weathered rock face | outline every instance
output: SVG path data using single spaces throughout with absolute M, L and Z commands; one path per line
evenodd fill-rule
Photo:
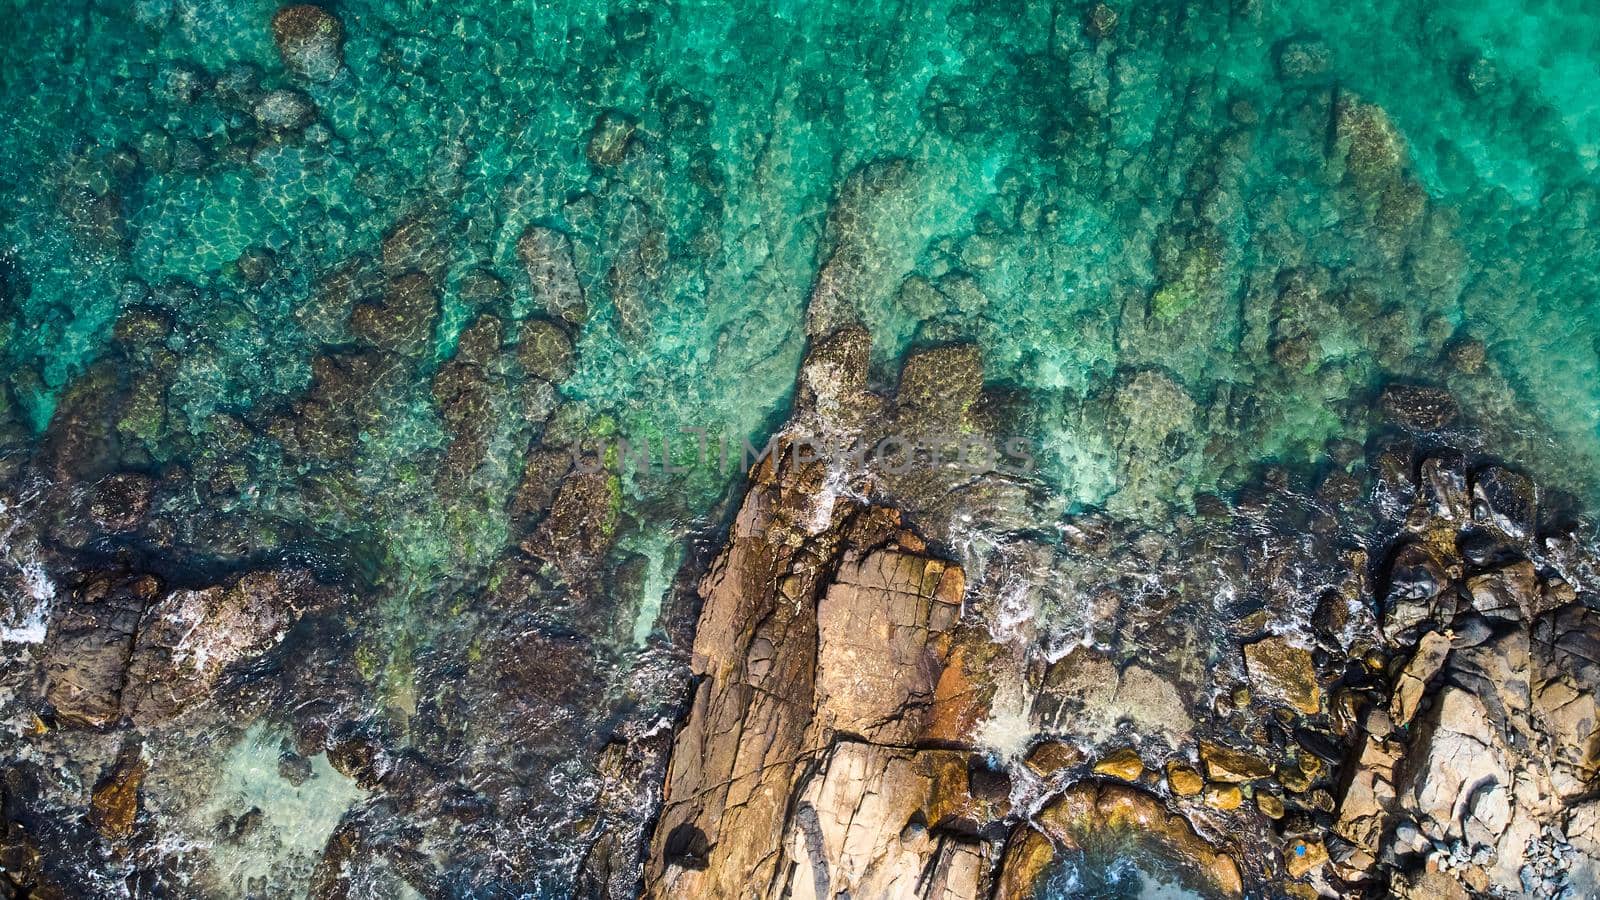
M 794 468 L 785 461 L 766 465 L 734 525 L 734 538 L 701 587 L 706 601 L 695 643 L 694 666 L 701 678 L 688 721 L 677 739 L 647 879 L 651 896 L 798 896 L 832 897 L 839 891 L 904 890 L 917 880 L 937 842 L 900 846 L 899 833 L 933 788 L 919 754 L 904 749 L 926 736 L 937 678 L 945 660 L 959 595 L 960 570 L 894 544 L 896 519 L 889 511 L 838 505 L 814 534 L 817 469 Z M 859 807 L 862 819 L 836 818 L 841 811 Z
M 45 665 L 45 699 L 55 707 L 60 718 L 69 723 L 99 728 L 111 722 L 121 713 L 123 688 L 133 648 L 146 610 L 160 592 L 160 581 L 147 574 L 92 581 L 74 596 L 73 602 L 58 614 L 51 626 Z
M 947 347 L 909 360 L 892 402 L 866 391 L 864 336 L 848 328 L 817 344 L 803 369 L 797 410 L 778 452 L 758 466 L 728 543 L 705 577 L 692 666 L 701 679 L 672 750 L 661 815 L 644 868 L 647 897 L 1034 897 L 1095 847 L 1141 847 L 1202 895 L 1374 896 L 1481 895 L 1491 885 L 1562 885 L 1547 861 L 1587 840 L 1581 802 L 1594 788 L 1600 748 L 1596 703 L 1597 615 L 1573 586 L 1591 573 L 1569 540 L 1537 541 L 1537 491 L 1511 473 L 1446 455 L 1413 462 L 1404 447 L 1376 450 L 1373 504 L 1393 529 L 1382 545 L 1351 551 L 1264 529 L 1263 521 L 1310 521 L 1361 501 L 1355 478 L 1301 501 L 1283 492 L 1249 498 L 1176 544 L 1086 516 L 1065 529 L 1074 551 L 1107 567 L 1091 573 L 1025 534 L 976 555 L 982 573 L 941 557 L 952 511 L 983 509 L 969 484 L 953 503 L 940 472 L 837 471 L 825 460 L 790 452 L 799 441 L 879 434 L 891 427 L 982 427 L 992 414 L 966 351 Z M 1029 612 L 1071 600 L 1090 637 L 1063 647 Z
M 1396 671 L 1386 713 L 1374 708 L 1355 737 L 1362 745 L 1334 829 L 1350 846 L 1334 867 L 1351 884 L 1373 884 L 1392 865 L 1399 896 L 1476 896 L 1494 886 L 1518 886 L 1530 896 L 1554 896 L 1574 882 L 1540 864 L 1552 834 L 1562 847 L 1583 839 L 1571 827 L 1582 820 L 1571 805 L 1594 789 L 1600 753 L 1600 721 L 1596 717 L 1595 685 L 1600 616 L 1572 590 L 1562 571 L 1572 567 L 1528 541 L 1535 516 L 1531 484 L 1507 471 L 1493 467 L 1473 475 L 1471 519 L 1458 515 L 1466 485 L 1454 480 L 1423 493 L 1407 527 L 1418 536 L 1390 562 L 1387 626 Z M 1437 518 L 1420 513 L 1422 504 L 1448 515 Z M 1431 871 L 1408 875 L 1425 860 Z M 1424 463 L 1424 476 L 1440 468 Z
M 699 588 L 704 602 L 694 644 L 695 696 L 672 752 L 662 811 L 646 866 L 645 895 L 655 897 L 879 897 L 978 898 L 994 891 L 1008 834 L 1024 813 L 1014 806 L 1012 777 L 993 767 L 976 731 L 992 717 L 996 675 L 1014 665 L 983 627 L 962 619 L 967 579 L 962 567 L 932 555 L 897 511 L 824 490 L 828 463 L 798 454 L 787 443 L 758 467 L 728 543 Z M 866 345 L 848 329 L 819 345 L 805 368 L 799 421 L 831 437 L 866 420 L 862 412 L 882 408 L 863 393 Z M 1222 890 L 1238 893 L 1239 871 L 1157 798 L 1129 789 L 1125 797 L 1108 788 L 1102 816 L 1162 833 L 1179 856 L 1216 875 Z M 948 421 L 969 416 L 978 396 L 915 388 L 923 378 L 910 364 L 902 378 L 899 416 Z M 1029 755 L 1031 771 L 1052 778 L 1078 769 L 1083 756 L 1065 745 Z M 1031 851 L 1006 864 L 1013 896 L 1022 896 L 1055 850 Z M 1142 711 L 1148 674 L 1135 669 L 1110 683 Z M 1094 794 L 1100 781 L 1090 780 L 1077 790 Z M 1069 827 L 1051 838 L 1065 845 Z
M 311 608 L 327 605 L 335 596 L 304 570 L 272 571 L 249 572 L 226 584 L 199 589 L 173 591 L 148 608 L 132 647 L 122 705 L 124 713 L 137 722 L 159 721 L 174 715 L 209 692 L 227 668 L 264 651 L 282 639 L 292 624 Z
M 99 728 L 126 716 L 139 723 L 168 719 L 210 691 L 228 667 L 265 650 L 280 640 L 290 626 L 308 609 L 330 603 L 334 595 L 301 569 L 252 571 L 215 587 L 163 591 L 159 578 L 143 573 L 113 574 L 91 577 L 56 614 L 44 644 L 42 695 L 65 724 Z

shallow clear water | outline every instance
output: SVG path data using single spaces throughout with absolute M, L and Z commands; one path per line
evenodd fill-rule
M 1159 860 L 1136 849 L 1094 855 L 1088 858 L 1068 859 L 1054 865 L 1045 873 L 1037 890 L 1038 900 L 1206 900 L 1204 895 L 1184 886 L 1168 867 Z

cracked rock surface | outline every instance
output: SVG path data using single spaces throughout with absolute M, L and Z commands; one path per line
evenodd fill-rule
M 882 401 L 855 372 L 867 355 L 864 337 L 846 327 L 818 342 L 801 374 L 802 397 L 775 453 L 757 466 L 728 540 L 698 588 L 703 603 L 694 644 L 695 693 L 671 749 L 660 817 L 645 865 L 644 894 L 654 897 L 1036 897 L 1075 883 L 1107 852 L 1156 861 L 1157 878 L 1204 896 L 1570 896 L 1592 867 L 1594 789 L 1600 739 L 1594 688 L 1600 681 L 1600 615 L 1593 610 L 1594 557 L 1561 531 L 1542 527 L 1532 485 L 1493 465 L 1471 468 L 1461 455 L 1380 441 L 1365 479 L 1376 515 L 1366 531 L 1256 545 L 1255 510 L 1318 512 L 1319 500 L 1286 484 L 1212 513 L 1212 524 L 1189 537 L 1143 534 L 1117 545 L 1117 522 L 1064 518 L 1078 558 L 1062 562 L 1024 536 L 979 550 L 952 540 L 949 495 L 983 496 L 1005 478 L 992 470 L 900 495 L 896 476 L 865 467 L 844 476 L 795 448 L 798 435 L 875 434 L 907 407 L 908 361 L 899 398 Z M 1043 565 L 1071 580 L 1086 630 L 1070 643 L 1017 610 L 1004 571 Z M 1113 601 L 1165 560 L 1194 578 L 1209 569 L 1209 590 L 1173 597 L 1162 621 Z M 981 390 L 932 414 L 983 422 L 988 414 Z M 1552 865 L 1559 852 L 1579 864 Z

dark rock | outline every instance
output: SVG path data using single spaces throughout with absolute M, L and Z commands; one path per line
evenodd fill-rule
M 403 217 L 395 223 L 383 237 L 380 247 L 380 257 L 384 271 L 397 275 L 412 269 L 424 272 L 436 280 L 446 265 L 448 246 L 444 239 L 442 217 L 433 209 L 424 209 Z
M 463 301 L 478 307 L 499 302 L 505 300 L 510 294 L 509 288 L 499 276 L 487 268 L 474 268 L 463 274 L 458 285 L 458 293 Z
M 485 368 L 491 368 L 499 357 L 502 343 L 504 330 L 501 322 L 496 316 L 484 314 L 477 317 L 459 335 L 454 358 L 458 361 Z
M 526 529 L 536 523 L 551 506 L 566 474 L 573 467 L 573 452 L 568 448 L 552 448 L 544 447 L 530 453 L 525 463 L 523 475 L 512 501 L 510 509 L 511 516 Z
M 110 574 L 92 579 L 57 608 L 46 639 L 44 655 L 45 699 L 54 707 L 59 720 L 72 725 L 102 728 L 119 718 L 132 650 L 146 610 L 159 594 L 160 582 L 148 574 Z
M 295 4 L 282 7 L 274 15 L 271 23 L 274 40 L 286 68 L 298 76 L 313 81 L 328 81 L 336 76 L 343 64 L 342 48 L 344 37 L 343 25 L 338 17 L 321 7 L 309 4 Z
M 1362 488 L 1360 480 L 1347 472 L 1336 471 L 1328 474 L 1318 486 L 1315 493 L 1317 500 L 1333 509 L 1343 513 L 1356 507 L 1362 495 Z
M 1517 547 L 1508 541 L 1498 532 L 1488 529 L 1473 527 L 1462 534 L 1458 544 L 1463 559 L 1479 568 L 1492 568 L 1507 564 L 1521 558 Z
M 1097 3 L 1088 12 L 1085 17 L 1085 31 L 1089 36 L 1098 40 L 1110 37 L 1115 31 L 1119 22 L 1119 16 L 1116 10 L 1104 3 Z
M 265 816 L 260 807 L 251 807 L 238 817 L 232 824 L 228 839 L 234 842 L 238 842 L 251 836 L 263 823 Z
M 1452 368 L 1465 375 L 1475 375 L 1482 371 L 1487 362 L 1487 352 L 1482 342 L 1469 338 L 1453 342 L 1447 350 L 1447 359 Z
M 1469 97 L 1482 98 L 1491 95 L 1499 85 L 1499 74 L 1493 61 L 1480 54 L 1474 54 L 1459 63 L 1456 70 L 1457 84 Z
M 1379 399 L 1380 406 L 1388 419 L 1409 428 L 1420 431 L 1432 431 L 1440 429 L 1454 421 L 1458 412 L 1456 404 L 1449 392 L 1439 388 L 1415 385 L 1393 384 L 1384 388 Z
M 333 768 L 369 790 L 378 787 L 393 767 L 394 761 L 381 740 L 376 736 L 358 727 L 349 727 L 340 730 L 327 752 L 327 760 Z
M 1493 529 L 1514 541 L 1521 542 L 1532 538 L 1536 522 L 1538 503 L 1537 491 L 1533 482 L 1525 476 L 1502 467 L 1491 467 L 1475 473 L 1472 486 L 1473 519 L 1480 524 Z
M 331 601 L 335 594 L 321 587 L 305 569 L 253 571 L 216 586 L 171 592 L 150 605 L 128 658 L 127 679 L 121 698 L 124 712 L 139 724 L 166 720 L 211 693 L 228 667 L 255 656 L 276 644 L 305 611 Z
M 312 360 L 312 382 L 306 396 L 294 406 L 292 415 L 279 419 L 272 431 L 291 452 L 324 460 L 341 460 L 354 454 L 361 429 L 377 422 L 383 399 L 396 383 L 399 369 L 392 358 L 373 352 L 322 354 Z
M 1398 129 L 1382 108 L 1362 101 L 1353 95 L 1341 93 L 1335 103 L 1334 116 L 1334 138 L 1330 147 L 1330 157 L 1335 164 L 1342 163 L 1348 184 L 1361 196 L 1376 199 L 1386 196 L 1403 196 L 1407 193 L 1402 176 L 1406 157 L 1405 142 Z
M 114 422 L 120 385 L 115 365 L 109 360 L 103 360 L 72 382 L 60 398 L 43 441 L 41 462 L 58 480 L 69 483 L 82 480 L 92 481 L 118 468 L 121 444 Z
M 1453 627 L 1454 635 L 1451 646 L 1456 649 L 1463 649 L 1478 646 L 1489 640 L 1493 635 L 1493 627 L 1480 616 L 1468 614 L 1459 617 Z
M 530 555 L 552 562 L 571 584 L 590 583 L 598 574 L 596 567 L 616 539 L 620 510 L 620 485 L 616 474 L 602 469 L 596 471 L 574 471 L 567 476 L 547 515 L 523 546 Z
M 439 313 L 439 298 L 435 281 L 421 272 L 411 272 L 390 279 L 386 286 L 382 302 L 362 302 L 351 313 L 350 327 L 353 334 L 384 350 L 414 357 L 423 354 L 431 341 Z
M 140 524 L 148 512 L 155 483 L 148 476 L 138 473 L 119 473 L 103 479 L 95 485 L 90 506 L 90 516 L 99 527 L 110 532 L 130 531 Z
M 981 352 L 973 344 L 960 344 L 915 353 L 908 358 L 902 368 L 899 387 L 896 395 L 897 421 L 912 425 L 944 426 L 952 432 L 969 421 L 968 417 L 980 397 L 983 386 L 983 363 Z
M 491 426 L 493 418 L 492 400 L 494 389 L 489 383 L 483 369 L 459 358 L 440 368 L 433 379 L 431 388 L 434 399 L 448 428 L 458 435 L 468 431 L 479 433 Z

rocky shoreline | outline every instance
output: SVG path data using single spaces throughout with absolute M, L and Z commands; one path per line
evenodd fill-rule
M 1419 30 L 1478 129 L 1452 132 L 1352 73 L 1347 40 L 1290 27 L 1271 3 L 959 5 L 922 18 L 834 4 L 795 21 L 701 35 L 699 27 L 654 8 L 558 22 L 571 10 L 471 4 L 452 29 L 391 9 L 293 4 L 207 21 L 168 2 L 30 22 L 26 63 L 128 57 L 97 90 L 102 110 L 60 143 L 51 103 L 78 95 L 82 66 L 33 92 L 33 169 L 20 170 L 17 245 L 0 252 L 0 900 L 87 896 L 933 899 L 1118 896 L 1132 875 L 1206 897 L 1584 898 L 1600 883 L 1600 547 L 1562 488 L 1593 498 L 1587 153 L 1535 70 L 1500 72 L 1485 50 L 1451 27 Z M 630 428 L 656 435 L 712 418 L 738 435 L 777 431 L 776 450 L 731 488 L 723 471 L 631 483 L 620 456 L 601 449 Z M 905 467 L 804 456 L 800 448 L 932 435 L 952 446 Z M 972 467 L 958 448 L 1035 436 L 1054 466 L 1040 475 Z M 1540 171 L 1533 200 L 1510 196 L 1499 169 Z M 1339 9 L 1323 22 L 1353 32 L 1363 54 L 1371 23 Z M 713 46 L 727 67 L 709 73 L 684 46 Z
M 564 743 L 594 779 L 576 889 L 582 897 L 1029 897 L 1082 873 L 1104 847 L 1130 847 L 1201 896 L 1579 897 L 1597 874 L 1600 646 L 1600 559 L 1515 471 L 1417 442 L 1424 434 L 1399 428 L 1310 487 L 1272 470 L 1232 505 L 1205 498 L 1168 533 L 1091 514 L 1062 516 L 1050 534 L 1048 501 L 1023 478 L 950 466 L 837 470 L 838 458 L 789 453 L 795 439 L 870 439 L 914 426 L 921 434 L 998 435 L 1007 425 L 1004 393 L 985 388 L 972 347 L 942 346 L 907 357 L 894 396 L 868 389 L 868 336 L 849 326 L 818 341 L 802 369 L 796 408 L 773 453 L 757 464 L 725 544 L 698 576 L 698 624 L 676 611 L 689 669 L 662 668 L 652 677 L 693 679 L 687 705 L 621 713 L 604 741 Z M 350 782 L 353 806 L 316 850 L 311 894 L 342 897 L 386 882 L 360 872 L 383 860 L 391 882 L 430 897 L 451 893 L 376 815 L 387 807 L 427 827 L 485 821 L 497 803 L 461 787 L 493 769 L 397 743 L 363 722 L 317 652 L 298 666 L 279 645 L 338 652 L 330 635 L 352 598 L 301 567 L 274 565 L 184 587 L 130 565 L 75 568 L 22 506 L 5 523 L 11 547 L 30 543 L 70 594 L 55 601 L 42 640 L 6 664 L 9 721 L 29 720 L 6 757 L 5 897 L 68 896 L 98 882 L 159 884 L 175 875 L 157 837 L 183 805 L 146 799 L 146 781 L 172 768 L 154 759 L 202 733 L 286 716 L 279 776 L 304 781 L 320 753 Z M 589 721 L 569 686 L 581 666 L 552 633 L 542 651 L 495 649 L 498 665 L 536 666 L 500 702 L 537 703 L 526 738 Z M 536 536 L 577 553 L 595 529 L 597 499 L 573 472 Z M 219 828 L 248 830 L 249 810 L 237 810 Z M 530 809 L 563 802 L 535 790 Z
M 895 492 L 868 472 L 857 485 L 827 487 L 831 474 L 784 457 L 757 470 L 728 544 L 706 578 L 694 652 L 697 691 L 676 745 L 646 875 L 646 896 L 1029 897 L 1055 860 L 1118 831 L 1158 848 L 1196 891 L 1219 896 L 1579 896 L 1595 876 L 1594 786 L 1600 738 L 1594 695 L 1600 657 L 1600 617 L 1592 607 L 1597 560 L 1570 537 L 1543 531 L 1535 486 L 1510 470 L 1396 442 L 1375 454 L 1368 483 L 1378 519 L 1366 529 L 1393 535 L 1368 551 L 1314 518 L 1342 514 L 1349 473 L 1331 473 L 1310 496 L 1268 489 L 1173 546 L 1102 523 L 1069 524 L 1066 573 L 1097 564 L 1160 570 L 1164 556 L 1223 575 L 1150 610 L 1103 595 L 1090 605 L 1087 638 L 1065 648 L 1035 622 L 1006 623 L 1005 569 L 1048 549 L 1024 538 L 977 560 L 988 575 L 970 578 L 914 529 L 921 524 L 947 549 L 954 545 L 941 515 L 970 513 L 969 504 L 883 505 Z M 791 434 L 836 433 L 882 414 L 862 388 L 865 336 L 844 331 L 812 352 Z M 948 373 L 955 350 L 934 350 L 906 364 Z M 1264 532 L 1274 520 L 1311 522 L 1302 535 Z M 1011 743 L 996 746 L 995 721 L 1015 717 Z

